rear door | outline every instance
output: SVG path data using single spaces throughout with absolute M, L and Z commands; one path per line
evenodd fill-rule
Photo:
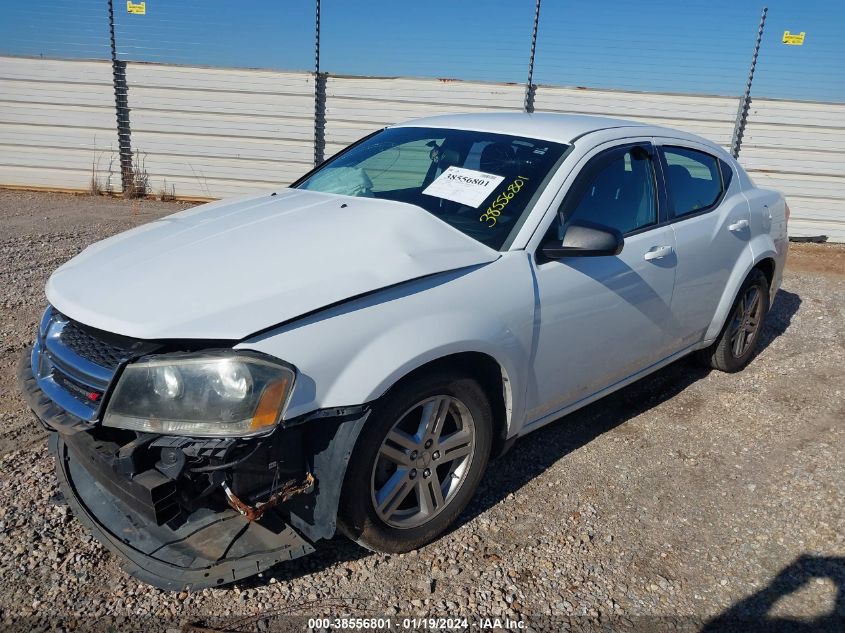
M 567 193 L 546 236 L 562 238 L 568 224 L 576 220 L 594 222 L 618 229 L 624 236 L 624 248 L 618 256 L 572 257 L 545 262 L 540 252 L 536 253 L 534 270 L 538 304 L 535 315 L 536 348 L 527 398 L 529 424 L 567 407 L 669 356 L 676 346 L 676 330 L 670 309 L 676 266 L 674 232 L 661 218 L 660 212 L 665 203 L 652 144 L 644 141 L 601 148 L 589 157 Z
M 681 343 L 686 346 L 700 341 L 711 323 L 732 269 L 751 238 L 749 206 L 739 187 L 739 180 L 728 163 L 720 159 L 705 145 L 665 138 L 656 140 L 660 162 L 668 189 L 669 222 L 675 233 L 677 262 L 672 309 L 683 337 Z

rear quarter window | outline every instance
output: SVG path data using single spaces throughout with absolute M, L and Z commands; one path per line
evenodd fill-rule
M 674 217 L 682 216 L 707 210 L 713 207 L 720 199 L 724 190 L 721 161 L 717 158 L 704 152 L 682 147 L 664 147 L 663 152 L 667 168 L 666 178 Z

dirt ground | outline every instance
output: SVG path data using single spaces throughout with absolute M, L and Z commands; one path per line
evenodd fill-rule
M 290 615 L 426 615 L 516 618 L 539 628 L 578 630 L 609 623 L 612 630 L 728 630 L 722 624 L 740 615 L 758 623 L 737 630 L 845 631 L 845 245 L 792 244 L 782 289 L 769 315 L 759 354 L 745 371 L 732 375 L 707 371 L 685 359 L 519 441 L 506 456 L 492 463 L 476 498 L 451 533 L 419 551 L 399 556 L 372 554 L 340 538 L 319 545 L 318 552 L 237 587 L 176 594 L 150 588 L 124 575 L 114 557 L 97 544 L 54 498 L 55 481 L 45 439 L 17 392 L 13 373 L 19 355 L 30 342 L 45 301 L 43 288 L 50 271 L 92 242 L 179 209 L 185 204 L 0 191 L 0 628 L 43 629 L 61 622 L 64 628 L 85 630 L 111 616 L 147 630 L 163 630 L 199 622 L 230 630 L 271 630 Z

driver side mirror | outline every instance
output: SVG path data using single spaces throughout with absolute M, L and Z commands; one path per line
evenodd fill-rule
M 541 249 L 542 254 L 549 259 L 560 259 L 565 257 L 608 256 L 618 255 L 622 251 L 624 244 L 624 239 L 621 233 L 616 229 L 602 225 L 582 222 L 574 222 L 567 227 L 563 240 L 551 239 L 542 244 Z

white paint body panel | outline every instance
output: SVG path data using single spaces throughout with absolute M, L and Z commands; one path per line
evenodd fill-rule
M 534 298 L 528 257 L 524 252 L 508 252 L 492 263 L 417 280 L 338 306 L 243 342 L 239 347 L 278 356 L 295 365 L 299 373 L 287 414 L 291 417 L 319 408 L 370 402 L 411 371 L 430 361 L 460 352 L 478 352 L 486 354 L 498 362 L 506 377 L 513 376 L 514 386 L 512 407 L 514 419 L 522 420 L 524 409 L 525 377 L 532 349 Z
M 345 299 L 418 277 L 495 260 L 499 254 L 412 205 L 366 198 L 353 198 L 285 188 L 278 193 L 196 207 L 137 228 L 92 245 L 53 273 L 47 284 L 47 299 L 61 312 L 93 327 L 143 339 L 240 339 L 265 328 Z
M 743 253 L 750 250 L 751 229 L 732 231 L 727 227 L 739 221 L 749 222 L 750 218 L 747 201 L 743 194 L 741 180 L 735 171 L 734 175 L 722 201 L 717 208 L 710 212 L 679 219 L 671 225 L 676 240 L 677 263 L 672 308 L 672 312 L 681 336 L 679 349 L 700 342 L 713 321 L 718 306 L 728 286 L 728 281 Z M 732 166 L 734 160 L 719 147 L 686 139 L 683 146 L 714 154 Z M 674 146 L 678 139 L 669 136 L 658 136 L 653 139 L 656 145 Z

